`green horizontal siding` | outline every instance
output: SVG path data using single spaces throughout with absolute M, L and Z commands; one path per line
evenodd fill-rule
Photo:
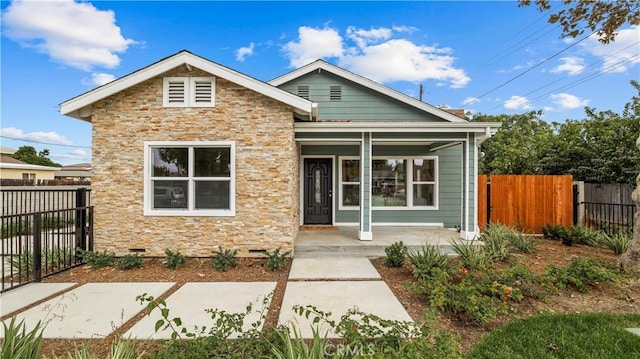
M 440 118 L 382 94 L 371 90 L 365 87 L 325 71 L 308 73 L 278 87 L 297 95 L 297 86 L 309 86 L 309 99 L 319 104 L 319 120 L 350 120 L 393 121 L 417 121 L 440 122 L 445 121 Z M 341 86 L 342 101 L 331 101 L 329 97 L 330 86 Z

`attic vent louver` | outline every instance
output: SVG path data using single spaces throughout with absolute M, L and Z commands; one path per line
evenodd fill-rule
M 330 86 L 330 91 L 329 98 L 330 96 L 330 101 L 340 101 L 342 100 L 341 91 L 341 86 Z
M 168 90 L 167 99 L 168 104 L 181 104 L 185 102 L 185 80 L 171 81 L 171 80 L 167 82 L 167 92 Z
M 298 86 L 297 91 L 298 96 L 308 100 L 309 98 L 309 86 Z
M 198 81 L 197 79 L 194 83 L 194 100 L 195 104 L 210 104 L 212 101 L 212 80 Z

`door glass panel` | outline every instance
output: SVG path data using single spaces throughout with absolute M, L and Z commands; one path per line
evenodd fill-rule
M 321 178 L 322 177 L 320 169 L 316 169 L 314 172 L 314 200 L 316 204 L 320 204 L 322 203 Z

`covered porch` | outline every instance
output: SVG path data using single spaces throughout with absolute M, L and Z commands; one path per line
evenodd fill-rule
M 403 241 L 406 246 L 414 250 L 418 250 L 424 245 L 429 244 L 439 246 L 440 250 L 446 253 L 453 253 L 452 246 L 453 241 L 459 240 L 459 234 L 456 230 L 439 227 L 380 226 L 372 226 L 374 241 L 364 241 L 358 240 L 359 226 L 329 226 L 301 227 L 295 242 L 295 257 L 381 257 L 385 256 L 384 248 L 398 241 Z

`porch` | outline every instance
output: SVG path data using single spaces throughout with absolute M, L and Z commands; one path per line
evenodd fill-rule
M 385 256 L 384 248 L 398 241 L 403 241 L 406 246 L 414 250 L 420 249 L 422 245 L 429 244 L 438 245 L 441 250 L 449 254 L 453 253 L 452 242 L 459 239 L 459 233 L 455 230 L 439 227 L 391 226 L 372 226 L 373 236 L 373 241 L 364 241 L 358 240 L 358 226 L 323 226 L 307 228 L 301 227 L 295 242 L 295 257 L 381 257 Z

